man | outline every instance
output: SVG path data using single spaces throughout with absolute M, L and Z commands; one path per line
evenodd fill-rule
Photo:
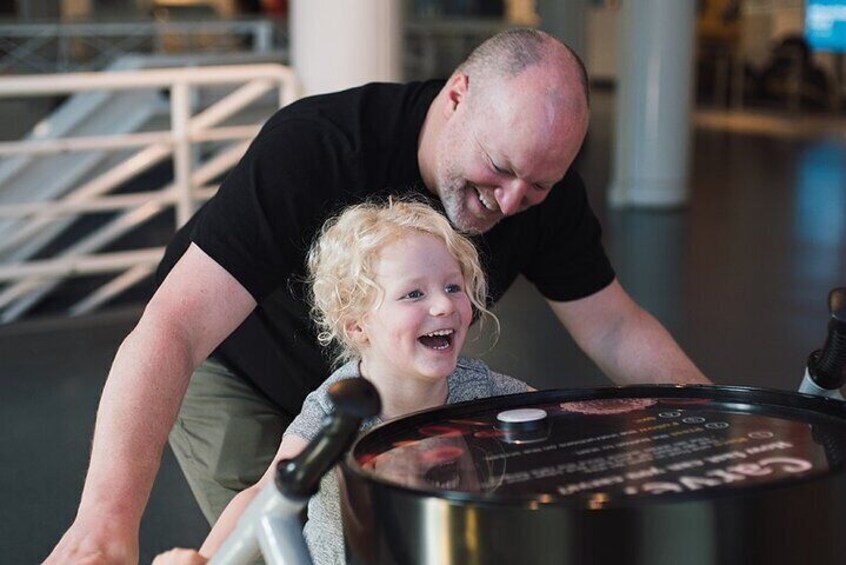
M 258 479 L 273 455 L 280 436 L 304 397 L 330 373 L 308 322 L 307 306 L 302 303 L 303 254 L 324 219 L 344 206 L 374 195 L 417 193 L 429 196 L 458 228 L 475 233 L 490 281 L 490 301 L 496 301 L 520 272 L 534 284 L 581 348 L 616 382 L 708 383 L 659 323 L 638 307 L 620 287 L 601 247 L 599 226 L 589 207 L 581 180 L 569 169 L 583 141 L 588 123 L 587 78 L 582 64 L 570 50 L 540 31 L 518 30 L 502 33 L 483 44 L 447 81 L 398 85 L 375 85 L 303 100 L 280 111 L 269 121 L 217 194 L 180 233 L 168 249 L 161 273 L 167 273 L 140 320 L 117 352 L 100 404 L 90 466 L 77 518 L 47 562 L 134 562 L 138 554 L 138 527 L 169 431 L 174 450 L 206 517 L 213 522 L 233 494 Z

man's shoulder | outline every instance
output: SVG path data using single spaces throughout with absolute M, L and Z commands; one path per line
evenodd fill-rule
M 335 152 L 338 157 L 358 160 L 357 164 L 349 163 L 353 168 L 361 165 L 360 158 L 362 151 L 374 153 L 374 157 L 365 162 L 390 160 L 392 151 L 402 152 L 405 148 L 415 146 L 423 120 L 439 88 L 439 81 L 405 83 L 371 83 L 341 91 L 310 96 L 300 99 L 280 109 L 267 121 L 254 141 L 254 146 L 262 148 L 276 159 L 279 153 L 304 155 L 324 155 L 326 151 Z
M 330 122 L 347 119 L 353 116 L 384 111 L 393 106 L 412 106 L 419 101 L 427 105 L 426 93 L 432 91 L 440 81 L 427 81 L 425 82 L 393 83 L 370 83 L 340 91 L 313 95 L 302 98 L 278 110 L 269 121 L 265 129 L 273 129 L 275 125 L 294 120 L 319 121 Z

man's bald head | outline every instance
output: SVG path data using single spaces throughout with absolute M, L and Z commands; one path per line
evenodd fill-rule
M 564 72 L 568 71 L 578 82 L 586 109 L 589 107 L 589 83 L 586 68 L 578 55 L 565 45 L 548 34 L 535 29 L 525 28 L 516 28 L 499 33 L 478 46 L 456 70 L 483 85 L 487 85 L 491 81 L 513 78 L 531 67 L 544 66 Z
M 502 219 L 541 203 L 555 184 L 563 179 L 583 142 L 589 119 L 587 78 L 582 63 L 571 50 L 547 34 L 532 29 L 516 29 L 500 33 L 479 46 L 451 76 L 430 107 L 421 134 L 418 150 L 418 160 L 425 185 L 440 197 L 448 216 L 457 228 L 470 232 L 485 232 Z

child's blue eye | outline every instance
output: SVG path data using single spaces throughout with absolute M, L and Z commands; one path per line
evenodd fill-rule
M 451 293 L 458 293 L 462 292 L 462 288 L 461 286 L 456 284 L 451 284 L 453 285 L 448 285 L 446 288 L 446 292 Z
M 422 292 L 418 290 L 414 290 L 406 294 L 404 298 L 414 299 L 419 298 L 423 296 Z

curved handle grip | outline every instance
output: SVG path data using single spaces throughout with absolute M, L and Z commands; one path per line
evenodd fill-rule
M 829 293 L 829 302 L 830 318 L 828 326 L 828 334 L 823 348 L 812 353 L 808 361 L 808 372 L 815 385 L 828 390 L 838 389 L 843 386 L 846 381 L 846 288 L 836 288 Z
M 278 463 L 275 483 L 281 493 L 290 497 L 309 497 L 316 493 L 321 479 L 326 472 L 335 465 L 343 454 L 348 450 L 355 438 L 363 420 L 378 414 L 381 409 L 381 402 L 375 387 L 368 381 L 362 378 L 344 379 L 334 384 L 329 388 L 329 395 L 335 407 L 334 412 L 327 417 L 321 430 L 299 455 L 292 459 L 282 460 Z

